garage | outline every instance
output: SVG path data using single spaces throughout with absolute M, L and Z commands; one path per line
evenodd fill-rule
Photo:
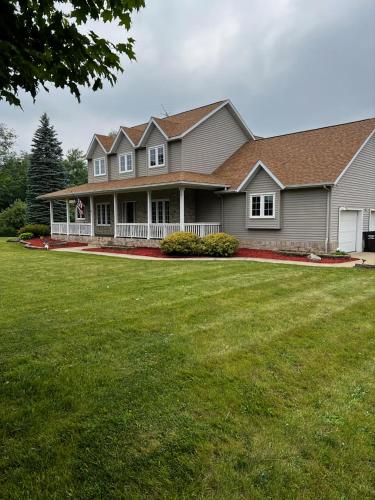
M 340 209 L 339 236 L 339 249 L 346 252 L 362 251 L 362 232 L 361 228 L 362 214 L 362 210 Z

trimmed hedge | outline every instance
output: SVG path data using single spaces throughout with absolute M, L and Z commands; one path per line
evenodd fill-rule
M 163 239 L 160 246 L 162 252 L 168 255 L 183 255 L 187 256 L 204 255 L 218 257 L 229 257 L 234 255 L 239 245 L 238 239 L 226 233 L 218 233 L 206 236 L 201 239 L 196 234 L 188 232 L 175 232 Z
M 199 252 L 200 241 L 199 237 L 195 234 L 190 232 L 175 232 L 165 237 L 162 241 L 160 247 L 162 252 L 168 255 L 197 255 Z
M 17 235 L 17 232 L 15 228 L 11 227 L 4 226 L 0 226 L 0 237 L 13 237 Z
M 226 233 L 214 233 L 216 234 L 207 235 L 201 239 L 201 252 L 203 255 L 221 257 L 230 257 L 234 255 L 239 245 L 238 239 Z
M 49 236 L 50 234 L 50 228 L 48 225 L 42 224 L 29 224 L 19 229 L 18 233 L 19 235 L 23 233 L 34 233 L 32 234 L 38 237 L 39 236 Z
M 24 240 L 28 240 L 32 239 L 34 235 L 32 234 L 34 233 L 28 232 L 24 232 L 20 234 L 19 235 L 19 239 Z

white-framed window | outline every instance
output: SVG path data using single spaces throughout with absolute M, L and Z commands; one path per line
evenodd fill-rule
M 102 158 L 98 158 L 94 159 L 94 176 L 102 176 L 106 174 L 105 158 L 104 157 Z
M 134 167 L 133 166 L 133 156 L 132 152 L 130 152 L 119 155 L 119 172 L 121 173 L 125 173 L 132 172 Z
M 134 223 L 136 222 L 135 217 L 136 202 L 134 201 L 124 201 L 122 205 L 122 222 L 125 223 Z
M 149 166 L 150 168 L 164 166 L 165 164 L 165 149 L 164 145 L 159 145 L 154 147 L 150 147 L 148 150 Z
M 249 218 L 275 218 L 275 193 L 263 193 L 259 194 L 249 194 Z
M 79 221 L 85 220 L 86 216 L 86 207 L 83 205 L 81 209 L 83 213 L 80 212 L 77 206 L 75 208 L 75 218 L 78 222 Z
M 151 205 L 152 211 L 152 223 L 169 223 L 170 221 L 170 205 L 169 200 L 165 199 L 166 200 L 153 200 Z
M 109 226 L 111 223 L 111 217 L 110 204 L 111 203 L 108 202 L 104 203 L 100 203 L 96 204 L 96 221 L 98 226 Z

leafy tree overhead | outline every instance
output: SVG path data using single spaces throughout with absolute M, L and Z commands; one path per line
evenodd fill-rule
M 88 179 L 87 163 L 83 151 L 76 148 L 68 150 L 68 151 L 64 160 L 63 161 L 63 165 L 67 175 L 68 182 L 68 186 L 73 186 L 82 184 L 87 183 Z
M 32 151 L 30 159 L 30 163 L 27 174 L 27 223 L 49 224 L 49 207 L 47 202 L 37 199 L 39 195 L 65 188 L 67 181 L 65 172 L 62 161 L 62 151 L 61 144 L 57 137 L 56 131 L 50 123 L 48 116 L 44 113 L 40 120 L 40 125 L 34 135 L 32 143 Z M 55 212 L 55 217 L 64 217 L 64 207 L 60 204 L 56 203 Z
M 117 79 L 116 72 L 123 71 L 119 55 L 124 54 L 131 60 L 135 59 L 135 54 L 133 49 L 134 41 L 131 37 L 124 38 L 124 43 L 113 43 L 85 27 L 89 21 L 116 22 L 127 31 L 131 28 L 131 14 L 145 5 L 144 0 L 67 0 L 53 1 L 25 0 L 0 0 L 0 100 L 4 99 L 12 104 L 20 106 L 19 92 L 24 91 L 32 96 L 34 101 L 40 86 L 48 91 L 48 83 L 61 88 L 68 87 L 71 93 L 80 99 L 79 85 L 91 87 L 94 91 L 103 87 L 103 81 L 107 80 L 113 85 Z

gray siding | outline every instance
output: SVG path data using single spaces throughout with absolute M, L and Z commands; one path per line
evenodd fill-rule
M 324 245 L 325 238 L 327 193 L 324 189 L 303 189 L 299 190 L 287 190 L 281 192 L 280 208 L 281 212 L 281 230 L 269 229 L 247 229 L 246 193 L 235 194 L 231 195 L 223 195 L 224 204 L 223 223 L 224 231 L 234 235 L 243 240 L 261 240 L 273 242 L 281 241 L 300 242 L 318 242 Z
M 182 148 L 182 144 L 181 140 L 177 141 L 174 141 L 169 143 L 168 148 L 169 171 L 174 172 L 182 170 L 181 163 Z
M 242 128 L 237 123 L 228 109 L 224 107 L 209 118 L 182 139 L 182 170 L 206 173 L 211 173 L 248 140 Z
M 195 214 L 196 222 L 214 222 L 221 223 L 222 214 L 221 211 L 221 200 L 219 196 L 215 195 L 215 193 L 211 191 L 201 190 L 196 190 L 195 195 Z
M 92 159 L 88 161 L 88 182 L 99 182 L 108 181 L 108 159 L 106 154 L 98 143 L 97 143 L 92 155 Z M 103 157 L 105 158 L 106 166 L 106 174 L 103 176 L 99 176 L 95 177 L 94 175 L 93 166 L 93 160 L 96 158 L 101 158 Z
M 109 157 L 109 163 L 110 167 L 109 178 L 111 180 L 131 178 L 135 176 L 135 153 L 134 149 L 128 139 L 124 135 L 123 134 L 115 154 Z M 133 155 L 133 172 L 121 173 L 119 171 L 119 155 L 131 152 Z
M 261 167 L 254 177 L 245 188 L 246 194 L 246 212 L 248 215 L 246 221 L 247 227 L 251 229 L 280 229 L 281 225 L 280 202 L 280 187 Z M 269 219 L 268 218 L 262 219 L 249 218 L 250 210 L 250 194 L 263 194 L 270 193 L 275 193 L 275 218 Z
M 332 190 L 331 207 L 331 217 L 330 240 L 333 246 L 338 245 L 339 217 L 339 211 L 341 207 L 364 209 L 363 216 L 363 231 L 369 230 L 370 209 L 375 209 L 375 136 L 370 140 L 366 145 L 343 176 Z
M 136 175 L 137 177 L 146 176 L 148 168 L 147 167 L 147 152 L 146 148 L 141 148 L 143 149 L 137 149 L 136 152 Z

